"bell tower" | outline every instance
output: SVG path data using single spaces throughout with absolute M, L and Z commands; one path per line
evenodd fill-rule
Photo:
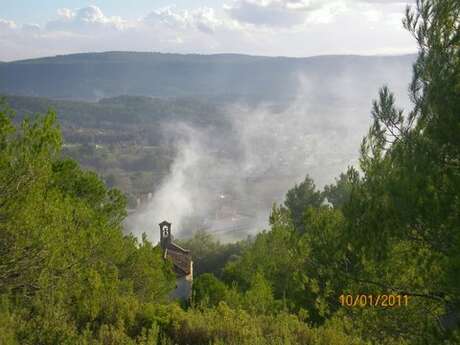
M 168 221 L 164 221 L 159 224 L 160 230 L 160 244 L 161 248 L 165 249 L 171 242 L 171 223 L 167 222 Z

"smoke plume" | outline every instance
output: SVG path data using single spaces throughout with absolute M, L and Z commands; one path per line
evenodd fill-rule
M 175 150 L 176 154 L 169 174 L 155 192 L 151 200 L 127 220 L 127 227 L 136 234 L 144 232 L 154 241 L 158 240 L 157 224 L 163 220 L 173 222 L 173 234 L 177 237 L 189 237 L 195 230 L 202 229 L 218 234 L 222 240 L 236 240 L 259 231 L 267 226 L 269 212 L 273 203 L 282 203 L 287 190 L 304 179 L 308 173 L 320 188 L 330 182 L 350 165 L 356 165 L 361 138 L 366 133 L 370 120 L 369 112 L 371 99 L 355 94 L 344 78 L 337 86 L 337 90 L 331 90 L 332 97 L 327 97 L 327 101 L 319 100 L 314 92 L 316 87 L 303 78 L 299 82 L 299 96 L 283 104 L 262 104 L 250 105 L 243 102 L 226 105 L 224 111 L 224 126 L 194 126 L 184 122 L 163 124 L 163 133 Z

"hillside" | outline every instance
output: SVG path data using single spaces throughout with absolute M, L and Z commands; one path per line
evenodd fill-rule
M 307 172 L 312 175 L 320 186 L 330 182 L 349 165 L 356 164 L 359 144 L 369 125 L 369 106 L 382 85 L 389 85 L 403 105 L 407 104 L 407 88 L 413 56 L 374 57 L 354 56 L 326 56 L 306 58 L 263 57 L 240 55 L 189 55 L 127 52 L 109 52 L 93 54 L 78 54 L 12 62 L 0 66 L 0 94 L 8 95 L 8 102 L 20 115 L 46 112 L 49 107 L 57 111 L 65 142 L 63 154 L 78 160 L 83 167 L 97 171 L 107 184 L 121 189 L 128 197 L 130 210 L 137 209 L 138 218 L 128 228 L 151 232 L 151 220 L 166 214 L 187 233 L 197 228 L 206 228 L 222 234 L 231 233 L 234 239 L 244 237 L 246 233 L 266 226 L 268 211 L 274 201 L 281 202 L 285 192 L 294 181 L 301 181 Z M 183 214 L 171 214 L 165 200 L 173 201 L 179 193 L 184 203 L 181 207 Z M 154 209 L 156 214 L 144 214 Z
M 197 128 L 211 126 L 219 127 L 223 135 L 226 121 L 217 103 L 196 99 L 167 99 L 126 96 L 102 99 L 95 103 L 80 101 L 54 100 L 45 98 L 21 96 L 7 96 L 6 101 L 17 113 L 16 122 L 38 113 L 45 114 L 49 108 L 56 111 L 64 139 L 63 154 L 76 159 L 86 168 L 97 171 L 109 185 L 119 187 L 128 197 L 130 208 L 136 207 L 136 199 L 145 197 L 149 192 L 153 192 L 167 174 L 175 155 L 175 148 L 171 140 L 178 138 L 170 138 L 164 131 L 165 126 L 172 123 L 186 123 Z
M 375 88 L 383 83 L 391 83 L 396 92 L 406 89 L 406 81 L 409 77 L 410 65 L 414 59 L 414 55 L 398 56 L 327 56 L 304 58 L 266 57 L 227 54 L 219 55 L 189 55 L 129 52 L 107 52 L 78 54 L 17 61 L 0 64 L 0 93 L 78 100 L 94 100 L 122 95 L 131 95 L 165 97 L 197 96 L 218 97 L 230 97 L 253 101 L 277 101 L 289 99 L 298 95 L 306 86 L 310 96 L 326 100 L 334 96 L 335 90 L 342 87 L 352 87 L 363 98 L 375 95 Z

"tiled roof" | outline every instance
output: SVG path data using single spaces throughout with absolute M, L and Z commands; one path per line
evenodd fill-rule
M 192 260 L 190 251 L 182 248 L 176 244 L 171 242 L 166 248 L 164 253 L 164 257 L 171 259 L 174 266 L 174 272 L 179 276 L 183 276 L 191 274 L 191 262 Z

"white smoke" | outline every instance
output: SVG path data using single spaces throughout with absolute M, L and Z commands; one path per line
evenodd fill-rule
M 217 234 L 224 240 L 232 240 L 245 237 L 249 233 L 254 233 L 266 227 L 271 206 L 274 202 L 281 203 L 287 191 L 296 183 L 301 182 L 308 173 L 319 187 L 330 182 L 350 165 L 356 165 L 360 142 L 369 125 L 371 98 L 366 102 L 359 102 L 353 90 L 347 89 L 347 80 L 342 80 L 335 92 L 341 96 L 337 99 L 332 98 L 327 102 L 319 101 L 312 96 L 315 87 L 304 78 L 300 81 L 299 96 L 288 104 L 267 104 L 252 106 L 245 104 L 234 104 L 224 109 L 227 124 L 224 128 L 211 125 L 202 127 L 193 126 L 185 123 L 171 123 L 164 126 L 163 131 L 175 149 L 176 155 L 168 175 L 149 202 L 127 220 L 128 229 L 138 235 L 144 231 L 154 241 L 158 240 L 158 223 L 165 219 L 173 223 L 173 233 L 178 237 L 186 237 L 198 229 L 204 229 Z

